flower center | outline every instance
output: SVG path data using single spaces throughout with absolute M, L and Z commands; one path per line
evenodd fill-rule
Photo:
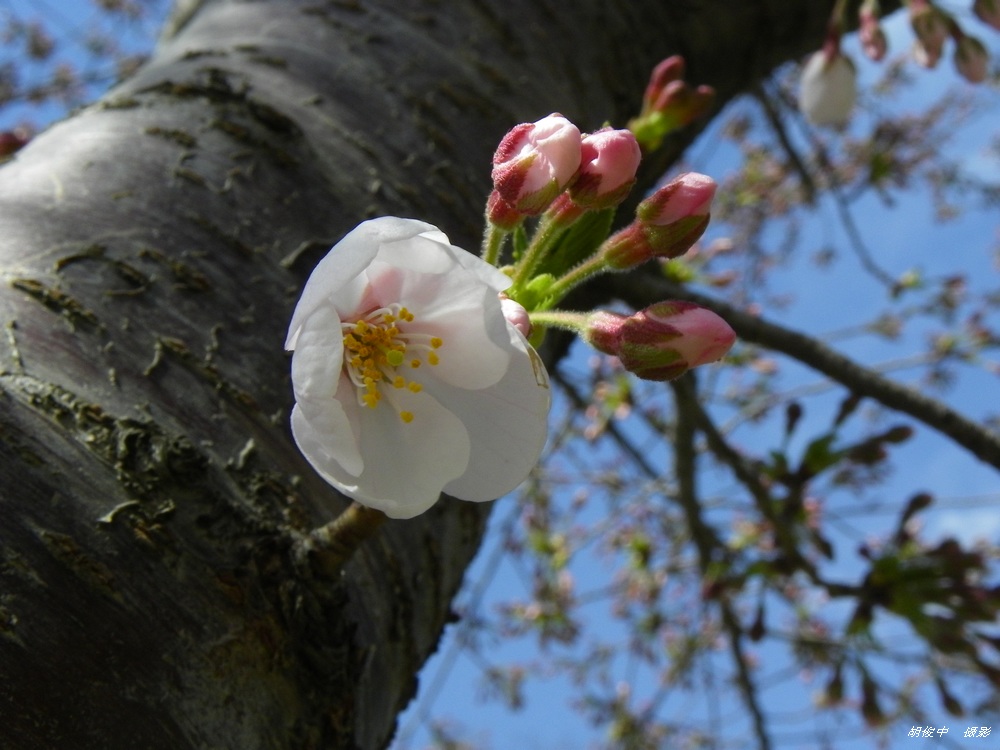
M 436 350 L 443 345 L 443 340 L 436 336 L 404 330 L 414 321 L 414 315 L 398 303 L 366 313 L 364 317 L 352 323 L 342 323 L 345 371 L 357 389 L 359 404 L 372 408 L 376 408 L 385 395 L 391 393 L 390 389 L 406 389 L 413 393 L 421 392 L 422 386 L 404 375 L 405 368 L 417 369 L 425 362 L 433 367 L 440 363 Z M 415 417 L 411 411 L 399 410 L 400 418 L 408 424 Z

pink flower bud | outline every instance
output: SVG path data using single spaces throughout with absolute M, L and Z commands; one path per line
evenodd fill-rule
M 910 24 L 917 38 L 915 45 L 914 54 L 919 64 L 928 68 L 932 68 L 936 65 L 942 54 L 944 44 L 948 37 L 948 18 L 935 6 L 926 0 L 912 0 L 910 7 Z
M 859 37 L 864 54 L 870 59 L 877 62 L 884 58 L 888 47 L 887 39 L 876 14 L 869 8 L 863 7 L 859 12 L 860 25 L 859 32 Z
M 629 129 L 635 134 L 642 149 L 650 151 L 658 148 L 666 134 L 686 126 L 703 116 L 709 109 L 715 94 L 713 87 L 704 85 L 693 88 L 683 81 L 686 66 L 681 56 L 672 56 L 662 61 L 654 70 L 645 90 L 640 114 L 628 123 Z
M 1000 31 L 1000 0 L 975 0 L 973 10 L 977 17 L 984 23 Z
M 600 310 L 590 316 L 584 338 L 600 351 L 617 356 L 625 369 L 646 380 L 662 381 L 674 379 L 693 367 L 716 361 L 727 353 L 735 341 L 735 333 L 725 321 L 713 312 L 692 303 L 680 301 L 668 301 L 655 304 L 628 317 Z
M 799 97 L 799 108 L 807 119 L 814 124 L 835 126 L 845 124 L 849 118 L 856 98 L 856 72 L 853 62 L 835 47 L 827 46 L 810 57 L 803 70 L 800 82 Z
M 594 210 L 612 207 L 619 204 L 633 187 L 642 152 L 634 135 L 628 130 L 604 129 L 584 136 L 581 143 L 581 164 L 578 174 L 569 191 L 574 202 L 586 208 Z
M 529 315 L 525 308 L 517 302 L 501 294 L 500 299 L 501 312 L 506 321 L 513 326 L 527 339 L 530 335 L 532 330 L 532 326 Z
M 693 216 L 702 217 L 709 216 L 717 185 L 711 177 L 698 173 L 691 172 L 680 175 L 642 202 L 637 209 L 637 215 L 645 224 L 660 226 L 670 225 L 682 219 Z
M 561 115 L 552 114 L 534 123 L 524 123 L 516 126 L 504 136 L 494 155 L 492 176 L 496 192 L 511 207 L 525 215 L 535 215 L 542 212 L 566 187 L 579 169 L 581 157 L 581 135 L 578 128 Z
M 656 110 L 671 129 L 677 129 L 685 126 L 695 121 L 707 113 L 716 93 L 710 85 L 700 85 L 694 88 L 683 82 L 674 82 L 665 87 L 656 102 Z
M 510 231 L 517 227 L 525 216 L 519 212 L 502 198 L 496 190 L 493 190 L 487 200 L 486 215 L 487 220 L 493 225 L 505 231 Z
M 989 59 L 989 55 L 984 45 L 977 38 L 963 34 L 957 41 L 954 57 L 954 63 L 959 74 L 971 83 L 981 83 L 986 79 Z
M 674 258 L 686 252 L 703 233 L 709 222 L 711 206 L 717 186 L 713 178 L 697 173 L 685 173 L 676 178 L 638 205 L 634 222 L 608 239 L 602 247 L 607 266 L 620 270 L 634 267 L 655 257 Z
M 647 114 L 656 109 L 656 103 L 659 99 L 662 92 L 669 84 L 683 80 L 685 72 L 685 64 L 683 58 L 677 54 L 663 60 L 654 68 L 644 93 L 642 114 Z

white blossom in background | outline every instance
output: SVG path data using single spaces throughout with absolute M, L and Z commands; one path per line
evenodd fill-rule
M 291 320 L 285 348 L 293 351 L 292 380 L 296 403 L 290 418 L 294 437 L 303 454 L 326 481 L 355 500 L 395 518 L 409 518 L 428 510 L 442 491 L 461 499 L 480 502 L 495 499 L 515 488 L 536 464 L 545 443 L 550 394 L 544 366 L 519 329 L 525 318 L 509 299 L 501 305 L 500 293 L 510 285 L 509 276 L 456 246 L 436 227 L 416 220 L 385 217 L 361 224 L 341 240 L 317 266 L 306 285 Z
M 815 125 L 826 126 L 838 126 L 846 124 L 853 109 L 857 94 L 856 71 L 852 60 L 839 51 L 820 50 L 813 54 L 804 67 L 800 81 L 799 96 L 799 108 L 807 119 Z

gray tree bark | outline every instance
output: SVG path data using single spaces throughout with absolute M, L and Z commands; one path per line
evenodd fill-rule
M 445 499 L 422 518 L 385 524 L 334 582 L 314 577 L 291 552 L 304 533 L 334 517 L 347 504 L 309 470 L 289 437 L 289 362 L 282 350 L 286 321 L 308 271 L 334 241 L 364 218 L 389 213 L 431 221 L 467 248 L 477 246 L 492 149 L 509 126 L 559 110 L 587 130 L 634 115 L 650 68 L 669 53 L 687 57 L 690 81 L 716 86 L 720 105 L 783 62 L 817 48 L 833 0 L 674 1 L 413 0 L 205 0 L 187 5 L 147 66 L 100 101 L 51 128 L 0 169 L 0 519 L 0 745 L 7 749 L 380 748 L 390 742 L 397 715 L 416 691 L 416 674 L 450 618 L 449 605 L 480 539 L 490 507 Z M 688 135 L 674 140 L 657 170 L 680 152 Z

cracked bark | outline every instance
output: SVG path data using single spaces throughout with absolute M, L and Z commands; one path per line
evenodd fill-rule
M 651 66 L 670 53 L 687 56 L 690 81 L 717 86 L 720 106 L 779 64 L 817 47 L 831 2 L 764 1 L 575 3 L 571 24 L 558 3 L 523 0 L 323 2 L 205 0 L 186 4 L 149 64 L 107 96 L 42 134 L 0 170 L 0 312 L 6 344 L 0 354 L 0 720 L 5 748 L 379 748 L 389 743 L 397 714 L 415 692 L 416 674 L 450 617 L 450 602 L 479 543 L 490 506 L 444 501 L 418 520 L 386 523 L 333 584 L 314 580 L 296 566 L 291 550 L 308 531 L 328 521 L 347 504 L 312 474 L 294 449 L 286 424 L 290 398 L 283 330 L 301 283 L 323 251 L 361 219 L 382 213 L 416 217 L 440 225 L 458 244 L 476 248 L 492 148 L 510 125 L 559 110 L 588 130 L 633 115 Z M 675 138 L 650 171 L 668 165 L 692 135 Z

